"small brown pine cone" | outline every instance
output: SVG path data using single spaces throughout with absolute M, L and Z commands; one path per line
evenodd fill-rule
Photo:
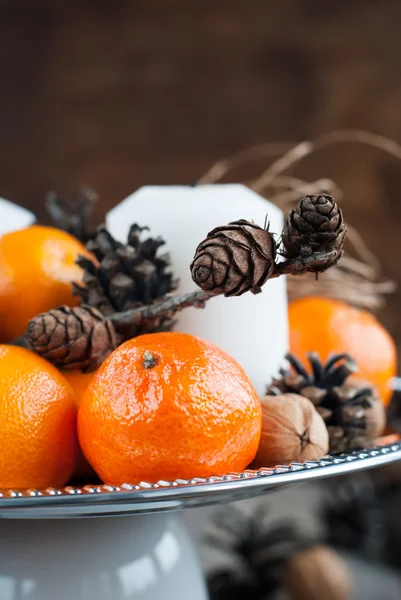
M 285 223 L 282 239 L 286 258 L 305 258 L 317 252 L 339 251 L 338 259 L 341 255 L 341 250 L 346 232 L 341 211 L 332 197 L 325 194 L 304 196 L 300 201 L 297 208 L 291 212 Z
M 91 371 L 96 369 L 117 345 L 117 337 L 113 324 L 97 310 L 85 305 L 74 308 L 64 306 L 39 315 L 30 321 L 26 335 L 29 348 L 39 354 L 57 367 L 70 370 L 79 369 L 83 371 Z
M 244 220 L 240 220 L 231 223 L 226 226 L 216 228 L 210 232 L 205 240 L 201 242 L 197 248 L 191 267 L 193 281 L 203 290 L 217 295 L 222 293 L 226 296 L 239 296 L 249 291 L 256 293 L 260 292 L 263 285 L 272 274 L 274 269 L 276 253 L 276 243 L 271 233 L 255 224 Z

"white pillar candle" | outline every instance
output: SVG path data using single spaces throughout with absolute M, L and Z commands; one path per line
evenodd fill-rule
M 167 244 L 165 248 L 170 254 L 174 272 L 180 281 L 178 295 L 197 289 L 191 278 L 190 267 L 197 246 L 213 228 L 240 219 L 252 220 L 263 227 L 267 215 L 271 232 L 280 235 L 283 227 L 283 213 L 277 207 L 243 185 L 231 185 L 181 186 L 162 187 L 156 186 L 143 187 L 131 195 L 107 214 L 106 223 L 112 235 L 122 242 L 126 241 L 130 224 L 149 225 L 153 237 L 162 236 Z M 263 394 L 272 376 L 277 374 L 288 346 L 287 304 L 285 277 L 280 277 L 267 282 L 259 295 L 248 293 L 240 297 L 229 298 L 217 297 L 210 300 L 204 309 L 189 308 L 177 314 L 176 330 L 193 334 L 213 342 L 237 359 L 249 375 L 259 393 Z
M 35 215 L 31 212 L 21 207 L 2 198 L 0 198 L 0 236 L 15 230 L 22 229 L 32 224 L 35 220 Z

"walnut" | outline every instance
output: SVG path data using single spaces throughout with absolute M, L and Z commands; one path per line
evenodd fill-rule
M 322 418 L 318 413 L 311 401 L 304 397 L 296 394 L 281 394 L 277 396 L 267 396 L 262 399 L 262 431 L 260 443 L 253 465 L 258 468 L 308 460 L 315 460 L 327 454 L 329 446 L 328 431 Z
M 291 558 L 288 563 L 284 573 L 284 587 L 288 592 L 291 600 L 349 600 L 352 596 L 352 579 L 348 567 L 340 556 L 332 549 L 323 545 L 311 547 Z

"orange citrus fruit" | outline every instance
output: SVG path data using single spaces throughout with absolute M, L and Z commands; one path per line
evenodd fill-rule
M 71 386 L 76 395 L 78 404 L 78 407 L 81 401 L 85 391 L 89 384 L 92 380 L 96 372 L 88 372 L 84 373 L 78 370 L 66 370 L 61 372 L 67 380 Z
M 115 350 L 101 366 L 84 394 L 78 413 L 78 428 L 80 441 L 85 455 L 103 481 L 114 484 L 164 480 L 221 475 L 231 471 L 242 471 L 253 459 L 257 451 L 261 432 L 261 402 L 248 377 L 237 362 L 213 344 L 188 334 L 168 332 L 143 335 L 126 342 Z
M 64 304 L 72 306 L 79 302 L 72 294 L 72 281 L 82 281 L 82 270 L 75 262 L 79 254 L 88 255 L 84 246 L 71 235 L 55 228 L 35 225 L 25 229 L 15 231 L 4 235 L 0 239 L 0 341 L 7 342 L 19 337 L 23 334 L 30 319 L 39 313 Z
M 84 373 L 78 370 L 67 371 L 61 371 L 71 386 L 75 394 L 78 408 L 80 404 L 84 393 L 93 378 L 95 372 Z M 81 447 L 79 450 L 76 466 L 73 474 L 72 479 L 81 481 L 86 480 L 93 479 L 96 475 L 82 452 Z
M 78 448 L 76 426 L 76 401 L 71 387 L 59 371 L 45 360 L 26 349 L 14 346 L 0 345 L 0 488 L 45 488 L 49 486 L 60 486 L 66 483 L 74 470 Z
M 389 333 L 377 320 L 373 314 L 365 310 L 359 310 L 343 302 L 322 297 L 308 297 L 291 302 L 289 306 L 290 350 L 308 366 L 305 356 L 307 352 L 318 352 L 322 360 L 326 360 L 331 353 L 348 353 L 355 359 L 358 365 L 358 376 L 368 380 L 376 386 L 385 406 L 390 402 L 392 392 L 389 385 L 390 379 L 396 375 L 397 365 L 397 356 L 395 344 Z

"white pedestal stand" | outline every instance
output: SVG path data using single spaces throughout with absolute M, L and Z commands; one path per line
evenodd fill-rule
M 192 544 L 179 518 L 168 513 L 104 518 L 62 519 L 46 520 L 0 520 L 0 536 L 2 548 L 0 556 L 0 600 L 206 600 L 207 596 L 202 572 Z

